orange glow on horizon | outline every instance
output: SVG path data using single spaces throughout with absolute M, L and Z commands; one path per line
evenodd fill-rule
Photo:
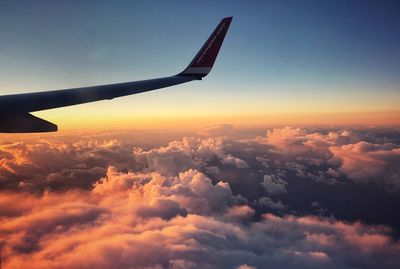
M 121 113 L 109 113 L 108 115 L 87 113 L 82 115 L 46 112 L 34 113 L 38 116 L 57 124 L 60 130 L 80 130 L 103 129 L 130 129 L 134 128 L 153 129 L 165 128 L 186 129 L 195 129 L 210 125 L 228 123 L 243 127 L 248 127 L 270 125 L 370 125 L 396 125 L 400 124 L 400 111 L 383 111 L 381 112 L 349 112 L 293 113 L 271 113 L 252 115 L 237 115 L 233 114 L 229 115 L 174 115 L 170 114 L 159 116 L 152 115 L 150 116 L 121 115 Z

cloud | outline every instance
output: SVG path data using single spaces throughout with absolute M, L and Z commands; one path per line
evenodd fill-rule
M 146 218 L 157 217 L 167 220 L 171 219 L 179 215 L 184 217 L 188 214 L 185 208 L 181 208 L 179 204 L 176 202 L 171 200 L 165 199 L 159 199 L 152 203 L 152 204 L 141 207 L 138 211 L 138 216 Z
M 286 207 L 280 200 L 276 202 L 275 202 L 270 198 L 266 196 L 259 198 L 255 204 L 260 207 L 270 208 L 270 209 L 279 211 L 283 211 L 287 208 Z
M 158 171 L 163 174 L 172 175 L 190 169 L 195 169 L 199 170 L 206 168 L 207 164 L 215 161 L 219 161 L 223 164 L 232 165 L 238 168 L 246 168 L 249 166 L 245 161 L 226 152 L 225 139 L 223 137 L 201 138 L 190 138 L 184 137 L 183 139 L 170 142 L 166 147 L 155 148 L 147 151 L 138 148 L 134 149 L 133 154 L 136 162 L 153 171 Z
M 130 146 L 115 140 L 103 141 L 92 140 L 80 140 L 76 142 L 65 142 L 61 140 L 44 140 L 34 143 L 28 141 L 3 144 L 0 149 L 0 186 L 4 189 L 23 189 L 32 191 L 41 190 L 48 188 L 56 189 L 64 189 L 73 187 L 89 189 L 94 182 L 104 175 L 108 166 L 112 165 L 121 169 L 126 169 L 134 167 L 133 158 Z
M 400 189 L 400 166 L 398 165 L 400 162 L 400 146 L 388 143 L 384 144 L 375 144 L 364 142 L 357 142 L 359 143 L 344 145 L 340 147 L 335 146 L 330 148 L 335 158 L 340 162 L 339 171 L 355 180 L 368 181 L 372 181 L 381 180 L 389 186 L 393 186 L 396 190 Z
M 222 164 L 230 164 L 234 165 L 238 168 L 248 168 L 249 166 L 245 161 L 233 156 L 229 154 L 225 156 L 224 156 L 221 161 Z
M 261 184 L 265 189 L 269 195 L 273 195 L 286 193 L 287 192 L 286 187 L 288 183 L 284 180 L 279 177 L 280 176 L 270 175 L 264 175 L 264 179 L 262 183 Z
M 189 170 L 181 173 L 177 176 L 164 176 L 157 172 L 136 172 L 138 173 L 130 172 L 126 173 L 118 172 L 114 167 L 110 167 L 107 172 L 106 176 L 98 181 L 91 192 L 106 196 L 110 193 L 129 193 L 130 199 L 136 203 L 150 203 L 151 207 L 147 207 L 140 212 L 151 212 L 163 209 L 175 209 L 184 215 L 183 210 L 187 211 L 187 213 L 193 213 L 206 215 L 213 214 L 222 214 L 227 211 L 230 205 L 238 205 L 248 202 L 240 196 L 233 196 L 230 186 L 225 182 L 221 181 L 214 185 L 210 178 L 195 170 Z M 168 201 L 169 205 L 160 205 L 161 201 Z

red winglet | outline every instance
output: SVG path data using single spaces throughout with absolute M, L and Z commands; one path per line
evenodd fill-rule
M 200 79 L 208 74 L 213 66 L 226 34 L 227 32 L 233 17 L 227 17 L 221 20 L 221 21 L 213 32 L 185 70 L 178 75 L 197 77 L 196 78 Z

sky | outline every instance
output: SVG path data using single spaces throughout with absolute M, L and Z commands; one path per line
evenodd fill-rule
M 0 94 L 8 94 L 67 88 L 138 80 L 166 76 L 178 73 L 187 65 L 221 18 L 232 15 L 234 19 L 212 72 L 202 81 L 113 100 L 34 113 L 58 124 L 61 130 L 89 128 L 130 128 L 187 127 L 224 123 L 251 126 L 272 124 L 398 124 L 400 116 L 400 75 L 398 46 L 400 39 L 400 22 L 397 12 L 399 5 L 396 1 L 254 1 L 250 4 L 245 1 L 202 1 L 201 5 L 193 1 L 83 1 L 78 4 L 70 1 L 38 1 L 34 5 L 29 1 L 0 2 Z

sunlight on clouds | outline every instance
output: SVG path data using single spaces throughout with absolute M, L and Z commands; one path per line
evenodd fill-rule
M 359 209 L 371 210 L 369 201 L 371 193 L 365 193 L 365 184 L 369 182 L 380 197 L 374 209 L 385 209 L 388 196 L 393 197 L 399 193 L 400 187 L 398 162 L 400 157 L 398 134 L 397 129 L 361 129 L 291 127 L 264 129 L 261 136 L 225 123 L 207 128 L 199 134 L 183 138 L 181 133 L 167 142 L 159 141 L 155 144 L 138 144 L 137 136 L 158 140 L 157 136 L 148 131 L 86 132 L 43 136 L 9 137 L 3 139 L 0 148 L 0 247 L 3 267 L 8 268 L 228 268 L 262 268 L 266 263 L 275 268 L 330 268 L 375 267 L 398 268 L 400 246 L 393 226 L 364 222 L 363 215 L 355 211 L 350 219 L 337 217 L 343 209 L 340 204 L 326 208 L 319 202 L 307 203 L 299 210 L 293 207 L 310 194 L 297 194 L 293 201 L 293 189 L 299 187 L 304 193 L 305 187 L 318 191 L 318 202 L 322 199 L 320 190 L 328 186 L 335 192 L 323 194 L 330 198 L 339 196 L 344 199 L 365 200 Z M 342 186 L 354 186 L 354 192 L 347 194 L 342 192 Z M 255 197 L 242 191 L 248 187 L 254 191 Z

